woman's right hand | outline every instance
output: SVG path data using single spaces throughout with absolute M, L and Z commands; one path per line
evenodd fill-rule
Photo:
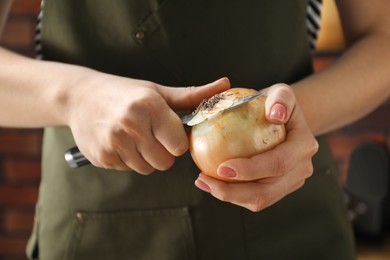
M 200 87 L 182 87 L 176 88 L 163 86 L 149 81 L 132 79 L 100 73 L 95 71 L 89 71 L 90 75 L 72 85 L 65 93 L 67 122 L 72 132 L 78 147 L 85 157 L 95 166 L 109 169 L 124 170 L 133 170 L 141 174 L 149 174 L 155 170 L 165 171 L 172 166 L 176 157 L 181 155 L 187 151 L 189 145 L 187 136 L 183 125 L 175 110 L 190 110 L 197 106 L 202 100 L 230 88 L 229 79 L 224 78 Z
M 0 63 L 0 95 L 3 99 L 0 103 L 0 111 L 8 111 L 0 114 L 0 127 L 45 127 L 68 126 L 71 130 L 76 143 L 81 152 L 94 166 L 120 170 L 133 170 L 143 174 L 148 174 L 155 170 L 166 170 L 174 164 L 175 157 L 184 153 L 188 148 L 188 139 L 182 123 L 175 110 L 192 110 L 204 99 L 208 98 L 229 88 L 230 84 L 228 79 L 224 78 L 212 83 L 198 87 L 167 87 L 148 81 L 133 79 L 111 75 L 75 65 L 30 59 L 14 53 L 0 47 L 0 60 L 5 61 Z

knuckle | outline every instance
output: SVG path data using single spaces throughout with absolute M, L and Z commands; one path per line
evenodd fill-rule
M 158 107 L 160 107 L 161 100 L 162 99 L 157 96 L 157 94 L 154 90 L 147 88 L 146 88 L 138 93 L 137 94 L 137 98 L 128 103 L 127 108 L 127 113 L 134 113 L 147 114 L 145 113 L 153 114 L 154 111 L 157 111 Z
M 265 208 L 266 202 L 266 198 L 263 196 L 258 195 L 254 197 L 252 202 L 248 205 L 248 209 L 252 211 L 253 212 L 259 212 Z
M 275 160 L 274 172 L 276 175 L 277 176 L 285 175 L 289 170 L 290 166 L 289 167 L 290 163 L 287 157 L 277 156 Z
M 108 140 L 109 144 L 115 147 L 123 147 L 124 143 L 124 140 L 145 140 L 147 135 L 147 133 L 140 123 L 135 121 L 128 118 L 124 118 L 120 121 L 121 126 L 113 126 L 109 131 L 108 136 Z
M 121 126 L 127 129 L 131 129 L 137 126 L 137 124 L 126 115 L 122 115 L 124 116 L 120 117 L 118 121 L 120 126 Z M 111 127 L 114 130 L 115 125 Z
M 157 170 L 164 171 L 168 170 L 169 169 L 172 167 L 175 161 L 175 159 L 172 155 L 172 157 L 166 159 L 160 162 L 158 166 L 157 164 Z
M 311 177 L 313 173 L 314 169 L 313 165 L 314 164 L 310 163 L 309 164 L 306 168 L 304 172 L 304 177 L 305 179 Z
M 112 127 L 111 128 L 108 133 L 107 140 L 108 141 L 107 144 L 111 147 L 120 146 L 122 143 L 123 137 L 125 136 L 125 132 L 122 128 Z
M 288 85 L 284 83 L 278 83 L 272 86 L 271 87 L 273 93 L 274 91 L 274 94 L 279 96 L 282 100 L 286 100 L 295 99 L 295 97 L 293 89 Z
M 248 163 L 247 159 L 236 159 L 234 162 L 234 168 L 237 174 L 237 179 L 243 181 L 250 181 L 259 179 L 258 172 L 256 168 L 257 163 L 257 159 L 253 157 L 254 158 L 250 158 L 250 160 Z
M 305 180 L 302 180 L 300 181 L 296 184 L 294 188 L 291 192 L 295 191 L 303 187 L 305 183 Z
M 275 171 L 279 174 L 277 175 L 282 175 L 286 173 L 287 169 L 286 161 L 284 159 L 280 158 L 278 158 L 277 163 L 277 171 Z
M 196 86 L 187 86 L 186 88 L 185 86 L 185 90 L 190 96 L 193 92 L 194 94 L 197 88 Z
M 140 168 L 135 171 L 139 173 L 139 174 L 147 176 L 152 174 L 153 173 L 155 169 L 154 168 L 145 166 L 146 167 L 138 167 Z
M 143 97 L 139 97 L 138 99 L 131 102 L 127 105 L 127 110 L 125 116 L 128 112 L 128 114 L 136 113 L 140 113 L 143 114 L 149 110 L 148 102 L 149 104 L 150 102 L 147 98 Z
M 226 202 L 230 202 L 230 195 L 226 192 L 222 190 L 223 191 L 219 191 L 218 197 L 221 201 Z
M 314 138 L 312 138 L 312 141 L 310 143 L 310 153 L 312 156 L 318 152 L 319 146 L 319 145 L 316 139 Z
M 145 161 L 134 160 L 133 158 L 122 158 L 123 161 L 126 166 L 136 172 L 142 175 L 146 175 L 145 176 L 152 174 L 155 170 L 152 166 Z
M 102 167 L 108 169 L 113 168 L 113 164 L 114 166 L 116 162 L 116 156 L 104 149 L 101 149 L 97 154 L 96 159 L 97 157 L 97 160 L 101 166 Z
M 173 156 L 180 156 L 182 155 L 188 150 L 189 146 L 189 142 L 187 138 L 183 138 L 185 139 L 180 140 L 177 144 L 172 147 L 171 152 Z
M 197 87 L 195 86 L 187 86 L 183 89 L 185 89 L 186 94 L 189 98 L 190 102 L 192 102 L 196 100 L 194 94 L 195 92 L 196 94 Z
M 275 85 L 278 87 L 278 91 L 280 91 L 282 95 L 286 95 L 291 96 L 293 95 L 293 91 L 291 87 L 287 84 L 283 83 L 279 83 Z

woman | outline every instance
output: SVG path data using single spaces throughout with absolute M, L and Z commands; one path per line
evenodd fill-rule
M 51 259 L 354 259 L 354 249 L 352 235 L 338 187 L 336 168 L 323 134 L 360 118 L 378 106 L 389 94 L 389 37 L 390 19 L 387 14 L 389 6 L 385 0 L 372 2 L 345 0 L 338 3 L 348 48 L 338 62 L 318 74 L 312 74 L 309 44 L 307 38 L 305 17 L 308 1 L 236 1 L 121 0 L 115 1 L 45 0 L 43 7 L 40 35 L 43 61 L 27 59 L 2 49 L 0 69 L 2 108 L 12 112 L 0 115 L 0 125 L 10 127 L 45 127 L 42 180 L 37 208 L 37 219 L 28 250 L 30 258 Z M 222 163 L 218 170 L 219 175 L 249 182 L 230 184 L 199 174 L 187 152 L 188 142 L 185 131 L 176 112 L 193 108 L 203 99 L 231 87 L 267 88 L 266 116 L 270 122 L 287 125 L 287 140 L 273 150 L 248 158 L 239 158 Z M 64 151 L 76 144 L 93 165 L 74 170 L 68 168 L 63 158 Z M 181 88 L 194 85 L 198 88 Z

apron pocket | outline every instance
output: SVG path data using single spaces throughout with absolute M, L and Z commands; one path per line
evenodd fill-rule
M 92 212 L 80 211 L 75 213 L 74 222 L 74 228 L 69 248 L 69 259 L 161 259 L 159 260 L 167 259 L 171 260 L 178 259 L 196 259 L 194 241 L 192 227 L 188 208 L 184 207 L 183 208 L 139 210 L 106 212 Z

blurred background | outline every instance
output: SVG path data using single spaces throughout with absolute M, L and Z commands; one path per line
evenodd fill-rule
M 41 169 L 40 160 L 42 133 L 42 129 L 14 129 L 0 128 L 0 259 L 26 259 L 24 253 L 26 244 L 33 225 L 35 204 L 37 200 Z M 9 16 L 1 38 L 0 45 L 27 56 L 34 57 L 34 34 L 36 22 L 36 18 L 40 8 L 40 0 L 14 0 L 10 16 Z M 3 114 L 8 111 L 2 111 Z
M 37 201 L 41 167 L 40 160 L 42 129 L 14 129 L 0 128 L 0 259 L 25 259 L 24 251 L 34 220 L 34 208 Z M 340 179 L 341 186 L 346 184 L 348 172 L 352 175 L 350 164 L 351 155 L 359 145 L 369 142 L 383 147 L 387 152 L 390 148 L 390 98 L 384 104 L 363 119 L 337 131 L 330 133 L 329 140 L 341 174 Z M 37 16 L 40 8 L 40 0 L 14 0 L 1 40 L 0 45 L 27 56 L 34 57 L 34 36 Z M 334 0 L 323 0 L 323 6 L 321 27 L 316 46 L 316 51 L 313 58 L 315 71 L 319 71 L 333 62 L 343 50 L 344 44 L 342 33 Z M 367 238 L 357 240 L 357 247 L 358 259 L 363 260 L 370 259 L 390 259 L 390 238 L 387 225 L 383 225 L 380 236 L 373 239 Z M 386 198 L 383 202 L 383 208 L 390 206 Z

